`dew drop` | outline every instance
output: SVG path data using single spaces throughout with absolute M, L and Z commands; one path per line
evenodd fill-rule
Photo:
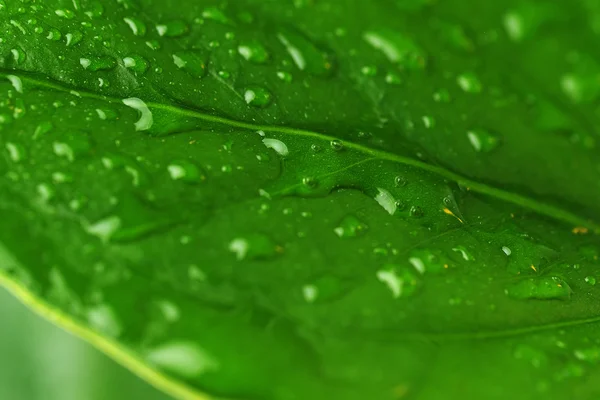
M 471 130 L 467 132 L 467 137 L 472 147 L 478 152 L 486 153 L 491 151 L 495 149 L 499 144 L 499 140 L 497 136 L 485 130 L 477 129 L 479 130 Z
M 123 64 L 126 68 L 131 70 L 138 74 L 144 74 L 149 67 L 149 63 L 144 58 L 140 56 L 135 55 L 130 57 L 125 57 L 123 60 Z
M 23 86 L 22 81 L 19 76 L 13 75 L 7 75 L 7 78 L 11 83 L 14 89 L 19 93 L 23 93 Z
M 420 278 L 411 270 L 391 265 L 386 265 L 384 268 L 376 272 L 376 276 L 379 281 L 385 284 L 392 293 L 393 298 L 407 297 L 414 294 L 420 282 Z
M 126 99 L 121 100 L 125 105 L 134 109 L 140 112 L 140 118 L 135 124 L 136 131 L 142 131 L 147 130 L 151 128 L 153 124 L 153 118 L 152 113 L 148 107 L 145 102 L 138 98 L 130 98 Z
M 196 378 L 207 372 L 218 369 L 218 363 L 204 350 L 194 343 L 185 341 L 172 341 L 153 348 L 145 353 L 145 357 L 148 362 L 162 369 L 186 378 Z
M 482 91 L 482 87 L 481 83 L 475 74 L 471 73 L 465 73 L 457 76 L 457 83 L 462 90 L 468 93 L 479 93 Z
M 244 99 L 246 103 L 252 106 L 259 107 L 265 107 L 270 104 L 272 97 L 271 93 L 264 88 L 257 86 L 253 86 L 245 89 L 244 94 Z
M 175 20 L 177 21 L 172 21 L 165 24 L 160 24 L 156 26 L 157 33 L 161 36 L 168 37 L 179 37 L 185 35 L 189 29 L 185 22 L 179 20 Z
M 330 141 L 330 146 L 333 150 L 338 152 L 344 149 L 345 147 L 342 141 L 335 139 Z
M 239 261 L 247 259 L 253 260 L 270 258 L 281 253 L 283 249 L 277 245 L 267 236 L 263 234 L 254 234 L 243 237 L 239 237 L 232 240 L 228 246 L 229 251 L 235 254 L 237 260 Z
M 302 294 L 306 302 L 311 303 L 312 303 L 317 299 L 318 295 L 318 288 L 314 285 L 304 285 L 302 288 Z
M 288 155 L 289 151 L 287 145 L 283 142 L 277 139 L 269 138 L 264 138 L 262 141 L 265 146 L 274 150 L 280 155 L 284 157 Z
M 88 324 L 97 331 L 114 338 L 119 337 L 122 331 L 122 327 L 112 307 L 105 305 L 96 305 L 98 306 L 91 307 L 87 309 L 86 313 Z
M 243 58 L 247 60 L 258 64 L 262 64 L 268 61 L 269 55 L 266 49 L 260 42 L 256 41 L 249 41 L 247 42 L 242 42 L 238 47 L 238 52 Z
M 98 221 L 92 224 L 84 224 L 84 229 L 87 233 L 100 239 L 104 243 L 108 243 L 113 235 L 121 228 L 122 222 L 120 218 L 116 216 L 111 216 L 104 219 Z
M 377 188 L 378 192 L 375 199 L 380 206 L 392 216 L 397 210 L 396 201 L 389 191 L 381 188 Z
M 409 38 L 394 31 L 370 31 L 363 34 L 363 39 L 375 49 L 381 52 L 390 62 L 398 64 L 409 69 L 422 69 L 426 63 L 426 58 L 422 50 Z
M 596 284 L 597 281 L 595 277 L 593 276 L 586 276 L 584 280 L 585 280 L 585 282 L 592 286 Z
M 184 70 L 190 75 L 196 78 L 202 78 L 205 74 L 206 70 L 206 66 L 205 55 L 199 51 L 181 51 L 176 53 L 172 56 L 175 65 L 180 69 Z
M 122 20 L 129 26 L 135 36 L 144 36 L 146 33 L 146 25 L 140 20 L 136 18 L 132 17 L 127 17 Z
M 167 169 L 172 180 L 178 180 L 189 183 L 197 183 L 202 181 L 206 179 L 206 178 L 199 168 L 194 164 L 188 161 L 178 161 L 168 165 Z
M 114 58 L 106 56 L 99 57 L 85 58 L 80 58 L 80 65 L 86 70 L 95 72 L 98 71 L 110 70 L 114 68 L 117 64 Z
M 67 47 L 73 46 L 79 43 L 83 38 L 83 33 L 79 31 L 72 31 L 74 32 L 70 32 L 65 35 L 66 43 Z
M 352 215 L 347 215 L 339 224 L 334 230 L 336 235 L 341 238 L 345 238 L 356 237 L 363 234 L 368 230 L 368 226 L 356 217 Z

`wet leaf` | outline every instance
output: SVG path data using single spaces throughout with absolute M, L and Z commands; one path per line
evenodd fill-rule
M 10 2 L 0 0 L 0 20 L 5 32 L 0 43 L 0 281 L 41 314 L 81 336 L 176 398 L 303 399 L 594 398 L 599 395 L 600 286 L 595 285 L 600 263 L 600 158 L 597 151 L 600 66 L 595 58 L 600 9 L 594 2 L 557 2 L 375 1 L 358 5 L 351 1 L 268 1 L 204 2 L 155 0 Z

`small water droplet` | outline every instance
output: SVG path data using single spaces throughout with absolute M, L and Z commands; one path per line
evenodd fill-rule
M 356 217 L 352 215 L 347 215 L 339 224 L 334 230 L 336 235 L 341 238 L 345 238 L 356 237 L 363 234 L 368 230 L 368 226 Z
M 268 61 L 269 55 L 266 49 L 260 42 L 256 41 L 248 41 L 246 42 L 242 42 L 238 47 L 238 52 L 243 58 L 247 60 L 255 63 L 262 64 Z
M 338 151 L 338 152 L 344 149 L 345 147 L 342 141 L 335 139 L 330 141 L 330 146 L 334 151 Z
M 239 261 L 247 259 L 252 260 L 270 258 L 283 252 L 283 248 L 276 244 L 267 236 L 263 234 L 253 234 L 243 237 L 239 237 L 232 240 L 228 246 L 229 250 L 234 253 Z
M 133 17 L 127 17 L 122 20 L 130 27 L 130 28 L 135 36 L 144 36 L 146 33 L 146 26 L 143 21 L 137 18 Z
M 586 276 L 584 280 L 585 280 L 585 282 L 593 286 L 594 285 L 597 283 L 596 278 L 593 276 Z
M 468 93 L 479 93 L 482 91 L 482 87 L 481 83 L 476 75 L 472 73 L 465 73 L 457 76 L 457 83 L 462 90 Z
M 95 72 L 96 71 L 110 70 L 114 68 L 117 64 L 114 58 L 106 56 L 99 56 L 101 57 L 80 58 L 80 65 L 86 70 Z
M 318 295 L 318 288 L 314 285 L 304 285 L 302 288 L 302 293 L 304 298 L 306 302 L 311 303 L 312 303 L 317 299 Z
M 87 309 L 86 313 L 88 324 L 97 331 L 114 338 L 119 337 L 122 331 L 122 326 L 115 313 L 112 307 L 104 304 L 94 306 Z
M 183 36 L 187 33 L 189 29 L 186 23 L 180 20 L 174 20 L 176 21 L 171 21 L 165 24 L 156 25 L 156 30 L 159 36 L 169 37 L 171 38 Z
M 424 216 L 424 212 L 422 208 L 419 206 L 411 206 L 409 213 L 410 216 L 416 218 L 420 218 Z
M 202 172 L 196 165 L 188 161 L 178 161 L 172 163 L 168 165 L 167 169 L 172 180 L 178 180 L 189 183 L 198 183 L 206 179 L 205 175 Z
M 470 143 L 475 150 L 475 151 L 480 152 L 486 153 L 491 151 L 495 149 L 499 144 L 499 140 L 497 136 L 485 130 L 477 129 L 479 130 L 471 130 L 467 132 L 467 136 Z
M 173 60 L 175 65 L 179 68 L 185 71 L 192 76 L 196 78 L 202 78 L 206 71 L 206 65 L 205 56 L 202 52 L 198 51 L 180 51 L 173 54 Z

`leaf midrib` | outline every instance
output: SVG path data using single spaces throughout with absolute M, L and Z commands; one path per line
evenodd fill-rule
M 533 211 L 537 213 L 561 222 L 590 229 L 596 233 L 600 232 L 600 224 L 565 209 L 513 192 L 475 181 L 442 167 L 428 164 L 429 163 L 348 141 L 344 141 L 345 147 L 362 153 L 374 158 L 411 166 L 437 175 L 452 181 L 467 188 L 471 191 L 498 199 Z M 237 128 L 255 131 L 274 132 L 297 136 L 309 137 L 324 141 L 340 140 L 333 136 L 307 130 L 283 126 L 255 124 L 203 113 L 197 110 L 156 102 L 144 102 L 149 108 L 163 110 L 184 116 Z M 0 69 L 0 77 L 8 79 L 8 76 L 17 76 L 23 81 L 39 87 L 70 94 L 76 93 L 81 97 L 94 99 L 114 104 L 122 105 L 122 99 L 68 87 L 59 84 L 37 79 L 28 75 L 19 75 L 14 73 L 19 71 Z

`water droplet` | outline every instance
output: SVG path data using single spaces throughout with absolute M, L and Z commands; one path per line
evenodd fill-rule
M 128 17 L 123 19 L 125 23 L 129 26 L 135 36 L 144 36 L 146 33 L 146 26 L 143 21 L 133 17 Z
M 215 370 L 219 368 L 218 363 L 203 349 L 194 343 L 183 341 L 172 341 L 153 348 L 145 353 L 145 359 L 150 363 L 162 369 L 189 379 L 198 377 L 206 372 Z
M 584 280 L 585 280 L 585 282 L 593 286 L 594 285 L 597 283 L 596 278 L 593 276 L 586 276 Z
M 318 295 L 318 288 L 314 285 L 304 285 L 302 288 L 302 293 L 304 298 L 306 302 L 311 303 L 312 303 L 317 299 Z
M 452 249 L 452 250 L 456 252 L 460 253 L 460 254 L 464 260 L 469 261 L 475 260 L 474 259 L 474 258 L 470 252 L 463 246 L 457 246 Z
M 389 61 L 393 63 L 399 64 L 403 67 L 410 69 L 421 69 L 425 67 L 426 63 L 426 58 L 423 51 L 409 38 L 395 31 L 371 31 L 363 33 L 363 39 L 374 48 L 382 52 Z
M 281 80 L 288 83 L 292 81 L 293 78 L 291 73 L 283 71 L 278 71 L 276 75 Z
M 283 142 L 277 139 L 269 138 L 264 138 L 262 141 L 267 148 L 270 148 L 276 151 L 277 153 L 283 157 L 287 156 L 289 153 L 287 145 Z
M 398 187 L 402 187 L 406 185 L 407 183 L 407 181 L 405 177 L 401 176 L 396 176 L 394 179 L 395 186 Z
M 422 208 L 419 206 L 411 206 L 409 213 L 410 216 L 416 218 L 420 218 L 424 216 L 424 212 Z
M 330 141 L 330 146 L 334 151 L 338 151 L 338 152 L 344 149 L 345 147 L 342 141 L 335 139 Z
M 578 349 L 574 351 L 574 355 L 578 360 L 583 361 L 594 363 L 600 362 L 600 347 L 596 346 L 591 347 L 582 349 Z
M 131 70 L 138 74 L 144 74 L 149 67 L 149 63 L 144 58 L 140 56 L 135 55 L 130 57 L 126 57 L 123 59 L 123 63 L 126 68 Z
M 160 24 L 156 26 L 157 33 L 161 36 L 168 37 L 179 37 L 185 35 L 189 29 L 185 22 L 179 20 L 175 20 L 164 24 Z
M 397 74 L 393 72 L 390 72 L 386 74 L 385 79 L 386 83 L 393 85 L 398 85 L 402 83 L 403 81 L 401 77 Z
M 5 146 L 8 152 L 8 154 L 11 160 L 16 163 L 20 162 L 24 159 L 25 155 L 25 149 L 20 144 L 10 143 L 12 142 L 7 142 Z
M 192 76 L 196 78 L 202 78 L 206 71 L 206 65 L 205 56 L 202 52 L 198 51 L 181 51 L 173 54 L 173 60 L 176 66 L 181 69 L 185 71 Z
M 433 117 L 429 116 L 423 116 L 422 119 L 424 127 L 429 129 L 435 126 L 435 121 Z
M 215 7 L 206 7 L 202 12 L 202 18 L 209 20 L 210 20 L 224 24 L 230 24 L 231 22 L 229 19 L 222 11 Z
M 558 299 L 565 300 L 570 298 L 572 291 L 569 285 L 561 278 L 557 276 L 552 276 L 550 277 L 537 277 L 525 279 L 513 284 L 506 289 L 505 292 L 508 296 L 517 299 Z
M 366 232 L 368 228 L 368 226 L 353 215 L 349 215 L 344 218 L 334 230 L 336 235 L 341 238 L 345 238 L 356 237 Z
M 234 253 L 239 261 L 246 259 L 254 260 L 257 259 L 263 259 L 272 257 L 283 252 L 282 248 L 274 243 L 268 236 L 261 234 L 253 234 L 245 237 L 236 238 L 230 242 L 228 247 L 230 251 Z
M 67 47 L 73 46 L 79 43 L 83 38 L 83 33 L 79 31 L 75 30 L 77 31 L 70 32 L 65 35 L 66 43 Z
M 153 118 L 152 113 L 148 107 L 145 102 L 138 98 L 130 98 L 126 99 L 121 100 L 125 105 L 134 109 L 140 112 L 140 118 L 135 124 L 136 131 L 141 131 L 148 130 L 152 127 L 153 123 Z
M 375 199 L 391 216 L 397 211 L 396 201 L 389 191 L 381 188 L 377 188 L 378 192 L 376 196 L 375 195 Z
M 467 132 L 467 136 L 473 148 L 478 152 L 489 152 L 493 150 L 497 147 L 499 143 L 499 139 L 493 134 L 485 130 L 472 130 Z
M 205 175 L 201 171 L 196 165 L 188 161 L 178 161 L 168 165 L 167 169 L 172 180 L 180 180 L 184 182 L 191 183 L 197 183 L 202 181 L 206 179 Z
M 106 56 L 99 56 L 101 57 L 80 58 L 80 65 L 86 70 L 96 72 L 94 71 L 110 70 L 114 68 L 117 64 L 114 58 Z
M 206 274 L 196 265 L 193 264 L 188 267 L 188 276 L 190 280 L 195 281 L 202 281 L 206 280 Z
M 98 221 L 92 224 L 84 224 L 84 230 L 89 234 L 97 237 L 104 243 L 108 243 L 112 236 L 119 230 L 122 225 L 122 222 L 120 218 L 116 216 L 111 216 L 104 219 Z
M 7 78 L 11 83 L 14 89 L 19 93 L 23 93 L 23 85 L 21 80 L 20 77 L 19 77 L 15 75 L 7 75 Z
M 88 324 L 97 331 L 114 338 L 119 337 L 122 331 L 122 327 L 112 307 L 102 304 L 87 309 L 86 313 Z
M 312 177 L 305 177 L 302 179 L 302 183 L 307 187 L 313 189 L 317 188 L 319 184 L 318 180 Z
M 62 37 L 62 35 L 60 31 L 54 28 L 50 28 L 46 37 L 48 39 L 54 41 L 59 41 Z
M 420 278 L 412 271 L 410 269 L 397 267 L 398 266 L 388 265 L 376 272 L 376 276 L 379 281 L 385 284 L 392 293 L 393 298 L 405 297 L 413 295 L 416 291 L 420 282 Z
M 361 69 L 361 73 L 365 76 L 373 76 L 377 75 L 377 67 L 375 66 L 363 66 Z
M 286 49 L 291 58 L 298 69 L 317 76 L 326 76 L 330 74 L 332 70 L 332 62 L 328 54 L 317 46 L 304 36 L 296 32 L 290 30 L 286 30 L 276 34 L 279 40 Z
M 413 266 L 416 271 L 423 275 L 426 272 L 437 273 L 446 269 L 449 268 L 449 260 L 441 251 L 428 249 L 416 249 L 411 252 L 408 259 L 409 263 Z
M 502 250 L 507 256 L 510 256 L 512 254 L 512 250 L 508 247 L 503 245 Z
M 247 42 L 242 42 L 238 47 L 238 52 L 243 58 L 247 60 L 255 63 L 262 64 L 268 61 L 269 55 L 266 49 L 260 42 L 256 41 L 249 41 Z
M 468 93 L 479 93 L 482 91 L 482 87 L 481 83 L 475 74 L 471 73 L 465 73 L 457 76 L 457 83 L 462 90 Z
M 509 37 L 514 41 L 519 41 L 523 39 L 524 35 L 523 19 L 522 19 L 521 15 L 514 11 L 510 11 L 504 15 L 503 20 L 503 24 L 506 31 Z
M 270 104 L 272 97 L 271 93 L 264 88 L 256 86 L 252 86 L 245 89 L 244 95 L 244 99 L 247 104 L 257 107 L 264 107 Z
M 449 92 L 445 89 L 441 89 L 433 93 L 433 100 L 439 103 L 449 103 L 450 101 L 450 96 Z

